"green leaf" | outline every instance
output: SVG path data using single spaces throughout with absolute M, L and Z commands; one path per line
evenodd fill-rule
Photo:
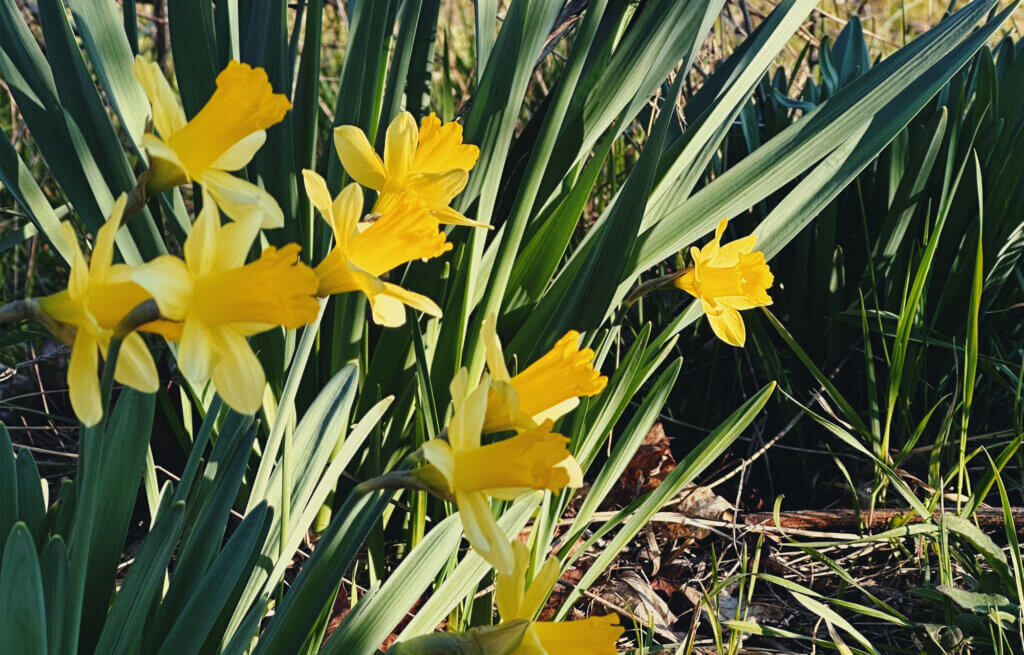
M 43 493 L 43 486 L 46 482 L 41 479 L 31 452 L 27 449 L 23 449 L 19 453 L 17 459 L 18 492 L 16 496 L 17 500 L 18 520 L 25 523 L 32 535 L 37 539 L 41 537 L 40 532 L 46 512 L 46 504 Z
M 244 519 L 194 589 L 188 604 L 176 615 L 174 623 L 166 637 L 161 640 L 158 655 L 175 655 L 198 652 L 218 617 L 224 609 L 235 588 L 256 563 L 255 558 L 265 537 L 266 520 L 268 512 L 265 505 L 260 505 Z
M 17 523 L 6 538 L 3 561 L 0 567 L 0 652 L 22 655 L 46 655 L 48 651 L 43 586 L 33 537 L 24 523 Z
M 1011 577 L 1004 553 L 992 539 L 973 523 L 958 516 L 947 514 L 942 517 L 943 525 L 952 532 L 963 538 L 975 548 L 992 567 L 1002 580 L 1009 580 Z
M 217 40 L 214 32 L 213 9 L 211 0 L 175 0 L 167 5 L 167 17 L 174 63 L 174 71 L 186 116 L 194 117 L 212 96 L 216 87 L 215 81 L 219 71 L 217 67 Z
M 160 505 L 153 527 L 138 552 L 110 609 L 108 617 L 94 652 L 115 655 L 127 655 L 141 652 L 140 648 L 147 619 L 153 605 L 159 598 L 168 565 L 175 549 L 184 520 L 184 503 L 173 501 L 173 490 L 168 482 L 161 494 Z
M 570 535 L 579 527 L 587 525 L 595 512 L 620 477 L 658 417 L 670 392 L 673 388 L 682 364 L 681 360 L 675 359 L 652 386 L 653 391 L 645 398 L 625 429 L 617 440 L 607 462 L 602 466 L 586 495 L 569 530 Z
M 339 581 L 374 525 L 378 523 L 381 514 L 390 499 L 390 493 L 374 492 L 364 495 L 351 494 L 333 518 L 328 529 L 321 537 L 312 555 L 305 563 L 264 632 L 253 655 L 292 655 L 296 645 L 302 643 L 313 629 L 322 608 L 332 596 L 335 581 Z
M 389 576 L 380 589 L 370 598 L 361 600 L 332 634 L 321 652 L 325 655 L 342 655 L 355 652 L 371 652 L 378 648 L 430 586 L 458 546 L 462 538 L 462 527 L 458 516 L 453 515 L 436 525 Z
M 69 546 L 72 558 L 72 592 L 76 605 L 71 616 L 81 615 L 81 635 L 69 643 L 78 643 L 80 648 L 92 648 L 95 644 L 105 619 L 115 581 L 115 572 L 122 553 L 142 474 L 154 416 L 155 395 L 141 393 L 126 387 L 121 392 L 112 414 L 106 422 L 80 431 L 80 448 L 76 511 Z
M 652 227 L 640 235 L 633 252 L 630 270 L 639 272 L 666 258 L 711 229 L 722 216 L 731 217 L 760 201 L 820 160 L 849 138 L 851 128 L 867 122 L 901 96 L 904 102 L 917 96 L 922 105 L 932 94 L 904 93 L 910 87 L 917 89 L 939 88 L 961 67 L 1008 15 L 1003 11 L 972 35 L 973 26 L 994 6 L 992 0 L 977 0 L 896 52 L 842 89 L 800 120 L 766 143 L 698 192 L 651 216 L 649 220 Z M 958 47 L 963 42 L 970 46 Z
M 174 571 L 160 607 L 149 623 L 144 650 L 155 651 L 159 644 L 165 643 L 167 634 L 178 621 L 187 604 L 192 603 L 222 545 L 226 528 L 246 470 L 256 433 L 251 427 L 252 417 L 244 417 L 231 412 L 223 426 L 205 469 L 204 476 L 194 493 L 189 496 L 181 539 L 182 543 L 175 564 Z M 226 593 L 232 591 L 231 587 L 221 590 Z M 215 615 L 208 618 L 211 622 L 216 619 Z
M 0 534 L 5 539 L 18 519 L 18 475 L 15 456 L 9 434 L 6 427 L 0 422 L 0 498 L 6 499 L 0 503 Z
M 148 102 L 140 86 L 134 78 L 133 65 L 133 55 L 126 36 L 120 25 L 117 6 L 114 0 L 69 0 L 69 5 L 91 61 L 114 108 L 127 132 L 135 144 L 140 143 L 149 108 Z
M 418 609 L 399 635 L 400 641 L 431 632 L 466 596 L 472 593 L 486 574 L 491 570 L 491 566 L 475 551 L 469 550 L 465 556 Z M 498 520 L 498 525 L 509 538 L 519 533 L 531 515 L 535 512 L 541 497 L 541 493 L 532 493 L 515 500 Z
M 49 655 L 59 655 L 65 651 L 64 646 L 69 618 L 70 597 L 70 568 L 67 551 L 64 540 L 58 535 L 50 538 L 40 557 L 40 564 L 46 612 L 46 623 L 48 634 Z

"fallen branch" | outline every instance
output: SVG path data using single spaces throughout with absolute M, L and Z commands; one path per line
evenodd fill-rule
M 749 526 L 774 526 L 785 529 L 841 531 L 857 531 L 863 528 L 872 531 L 888 529 L 896 520 L 901 520 L 905 523 L 921 523 L 923 518 L 911 510 L 901 509 L 877 509 L 870 513 L 846 509 L 828 511 L 812 510 L 801 510 L 780 512 L 778 523 L 772 513 L 750 513 L 743 516 L 743 523 Z M 974 520 L 983 531 L 1000 530 L 1004 528 L 1004 514 L 1001 508 L 981 508 L 974 513 Z M 1024 508 L 1010 508 L 1010 516 L 1018 533 L 1024 533 Z M 936 511 L 933 515 L 934 520 L 939 521 L 944 513 Z

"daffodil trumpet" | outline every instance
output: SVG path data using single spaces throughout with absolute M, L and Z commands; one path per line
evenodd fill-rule
M 513 430 L 530 430 L 546 421 L 556 420 L 578 406 L 580 397 L 593 396 L 601 392 L 607 384 L 607 377 L 603 376 L 593 367 L 594 351 L 588 348 L 579 349 L 580 334 L 574 330 L 566 333 L 549 352 L 515 376 L 511 376 L 505 363 L 502 346 L 496 331 L 496 316 L 492 314 L 485 318 L 482 329 L 487 366 L 493 381 L 487 404 L 486 418 L 483 428 L 485 433 Z

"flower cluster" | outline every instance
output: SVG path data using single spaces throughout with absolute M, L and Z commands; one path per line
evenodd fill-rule
M 444 223 L 479 226 L 449 207 L 449 202 L 463 190 L 479 153 L 477 146 L 462 143 L 461 126 L 456 123 L 442 125 L 434 113 L 424 119 L 418 130 L 411 114 L 402 111 L 391 123 L 386 134 L 383 159 L 373 150 L 365 133 L 355 126 L 340 126 L 334 129 L 334 140 L 338 156 L 347 174 L 355 180 L 332 199 L 325 180 L 313 170 L 303 170 L 305 187 L 310 200 L 334 232 L 335 246 L 316 268 L 320 296 L 359 290 L 368 298 L 375 323 L 390 327 L 402 325 L 405 320 L 405 305 L 439 318 L 442 311 L 433 300 L 381 279 L 382 275 L 410 261 L 438 257 L 452 248 L 439 226 Z M 361 221 L 364 196 L 361 185 L 379 192 L 372 211 L 373 220 Z
M 592 617 L 582 621 L 559 623 L 534 621 L 558 577 L 561 567 L 556 559 L 548 559 L 533 581 L 525 586 L 530 551 L 517 540 L 509 541 L 493 516 L 490 499 L 513 500 L 534 490 L 558 491 L 583 485 L 583 472 L 568 448 L 568 438 L 553 431 L 554 421 L 578 406 L 580 397 L 598 395 L 608 382 L 593 366 L 594 350 L 579 348 L 580 333 L 569 331 L 551 350 L 514 377 L 508 373 L 493 314 L 484 321 L 483 330 L 488 371 L 472 389 L 468 371 L 462 368 L 451 383 L 452 413 L 445 435 L 426 442 L 421 449 L 427 464 L 414 473 L 429 487 L 456 503 L 467 541 L 497 572 L 495 598 L 502 622 L 530 621 L 513 655 L 615 654 L 615 644 L 623 631 L 616 616 Z M 513 435 L 484 442 L 484 435 L 512 431 Z
M 104 414 L 98 363 L 120 342 L 113 380 L 146 393 L 158 390 L 157 368 L 141 332 L 159 335 L 175 346 L 178 369 L 196 391 L 210 384 L 231 409 L 254 415 L 263 403 L 267 377 L 247 337 L 273 329 L 295 329 L 317 320 L 324 296 L 358 291 L 367 297 L 374 322 L 387 328 L 404 324 L 408 308 L 439 318 L 442 308 L 432 299 L 387 280 L 389 273 L 410 262 L 440 257 L 453 248 L 442 225 L 485 227 L 452 208 L 480 154 L 476 146 L 463 143 L 462 126 L 428 115 L 418 127 L 412 115 L 402 111 L 388 126 L 382 157 L 359 128 L 349 125 L 334 128 L 334 147 L 351 183 L 337 191 L 314 170 L 302 170 L 306 195 L 333 233 L 333 247 L 312 267 L 300 261 L 300 245 L 262 246 L 261 231 L 284 227 L 286 216 L 274 198 L 257 184 L 232 174 L 247 166 L 291 107 L 286 95 L 275 93 L 264 70 L 233 61 L 218 75 L 213 96 L 191 120 L 158 65 L 138 57 L 134 73 L 150 103 L 153 129 L 141 139 L 150 164 L 139 184 L 138 197 L 195 184 L 197 213 L 180 255 L 164 255 L 138 265 L 114 263 L 116 234 L 135 208 L 124 193 L 116 200 L 87 260 L 68 222 L 51 236 L 71 259 L 67 289 L 34 301 L 40 317 L 73 347 L 67 375 L 73 409 L 84 425 L 96 425 Z M 445 430 L 418 450 L 420 466 L 402 480 L 456 503 L 467 541 L 497 572 L 495 596 L 502 623 L 524 632 L 513 653 L 520 655 L 613 653 L 622 629 L 615 617 L 593 617 L 583 621 L 554 623 L 535 620 L 560 573 L 560 562 L 550 558 L 528 582 L 529 550 L 515 538 L 511 542 L 495 520 L 491 501 L 510 501 L 537 490 L 554 492 L 583 485 L 583 471 L 571 452 L 569 439 L 555 431 L 555 422 L 577 407 L 581 398 L 600 394 L 609 381 L 594 367 L 595 351 L 580 347 L 581 334 L 569 330 L 547 353 L 513 376 L 507 365 L 494 314 L 484 319 L 480 336 L 487 367 L 477 380 L 463 367 L 450 383 L 451 413 Z M 692 250 L 693 267 L 656 280 L 654 286 L 675 286 L 699 299 L 715 335 L 731 345 L 742 346 L 746 337 L 739 311 L 769 304 L 773 276 L 752 235 L 721 245 L 727 222 L 722 219 L 710 244 Z
M 490 499 L 511 500 L 534 490 L 556 491 L 582 485 L 582 471 L 567 447 L 569 439 L 553 431 L 553 421 L 578 404 L 580 396 L 592 396 L 601 392 L 608 381 L 592 367 L 594 353 L 591 349 L 578 350 L 579 333 L 571 332 L 560 339 L 553 349 L 516 376 L 509 377 L 492 317 L 485 322 L 483 335 L 487 342 L 489 372 L 472 388 L 467 369 L 462 369 L 451 383 L 452 413 L 445 438 L 432 439 L 423 445 L 422 453 L 429 466 L 421 474 L 428 480 L 437 479 L 436 472 L 444 481 L 444 494 L 456 502 L 469 543 L 498 571 L 511 574 L 515 566 L 515 554 L 491 513 Z M 513 435 L 483 444 L 482 435 L 510 431 Z
M 231 174 L 247 166 L 265 142 L 267 129 L 281 121 L 291 106 L 285 95 L 274 93 L 265 70 L 233 61 L 218 75 L 213 96 L 190 121 L 158 64 L 136 57 L 134 73 L 151 105 L 153 131 L 142 136 L 150 167 L 144 179 L 147 192 L 158 193 L 190 182 L 198 186 L 201 207 L 183 247 L 183 256 L 165 255 L 140 265 L 113 264 L 115 235 L 126 217 L 127 195 L 120 196 L 96 239 L 90 261 L 86 261 L 69 222 L 60 226 L 61 251 L 74 253 L 67 290 L 36 300 L 39 309 L 73 347 L 67 378 L 73 409 L 84 425 L 96 425 L 103 416 L 98 370 L 99 356 L 106 358 L 112 338 L 123 338 L 113 379 L 140 391 L 155 392 L 158 386 L 157 369 L 143 338 L 134 329 L 158 334 L 177 345 L 177 366 L 195 390 L 210 383 L 230 408 L 253 415 L 262 403 L 266 379 L 260 361 L 246 337 L 277 328 L 297 328 L 315 321 L 319 312 L 319 297 L 359 290 L 369 299 L 374 320 L 385 327 L 403 324 L 407 306 L 437 317 L 442 311 L 433 300 L 381 279 L 386 273 L 410 261 L 441 256 L 451 248 L 439 226 L 442 222 L 476 225 L 447 206 L 462 189 L 479 153 L 475 146 L 462 144 L 461 127 L 429 115 L 417 132 L 412 115 L 403 112 L 390 126 L 383 160 L 373 152 L 364 133 L 352 126 L 338 127 L 335 138 L 342 161 L 352 177 L 379 192 L 371 220 L 362 220 L 364 199 L 360 186 L 353 182 L 332 199 L 325 180 L 312 171 L 302 171 L 310 200 L 333 229 L 335 247 L 314 269 L 299 260 L 300 247 L 295 243 L 257 250 L 261 231 L 284 226 L 284 214 L 275 199 L 258 185 Z M 130 311 L 149 300 L 157 305 L 159 318 L 114 334 Z

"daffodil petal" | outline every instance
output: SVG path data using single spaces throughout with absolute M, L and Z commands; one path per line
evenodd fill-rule
M 324 178 L 314 171 L 309 169 L 303 169 L 302 171 L 304 186 L 307 196 L 312 204 L 321 214 L 327 220 L 329 220 L 332 199 Z
M 495 382 L 505 382 L 511 378 L 504 359 L 502 344 L 496 330 L 496 314 L 492 313 L 483 319 L 481 332 L 485 348 L 485 358 L 489 372 Z
M 357 230 L 362 213 L 364 198 L 362 190 L 358 183 L 351 183 L 344 188 L 330 205 L 328 216 L 337 245 L 343 248 L 347 246 L 348 240 Z
M 713 264 L 715 266 L 733 266 L 737 265 L 741 254 L 750 253 L 756 245 L 757 239 L 757 235 L 749 235 L 721 246 Z
M 210 332 L 201 322 L 194 320 L 184 322 L 177 355 L 178 366 L 184 376 L 197 392 L 209 380 L 212 368 L 213 352 L 213 336 Z
M 153 125 L 164 139 L 168 139 L 185 126 L 186 120 L 183 109 L 175 93 L 156 62 L 149 61 L 137 54 L 134 64 L 134 72 L 135 76 L 152 106 Z
M 260 230 L 260 224 L 258 218 L 250 216 L 247 220 L 236 221 L 220 226 L 216 240 L 213 270 L 227 270 L 243 266 Z
M 688 270 L 674 281 L 674 285 L 680 289 L 695 297 L 698 297 L 699 293 L 697 286 L 696 273 L 696 268 L 692 268 Z
M 230 328 L 226 327 L 218 330 L 218 360 L 212 371 L 212 380 L 214 387 L 227 405 L 239 413 L 253 416 L 260 408 L 266 383 L 265 375 L 260 362 L 245 338 Z
M 78 299 L 83 297 L 88 287 L 89 281 L 89 275 L 88 266 L 81 250 L 76 243 L 76 245 L 72 253 L 72 258 L 70 262 L 70 271 L 67 289 L 71 297 Z M 62 222 L 60 230 L 65 233 L 64 238 L 69 239 L 74 238 L 74 231 L 68 222 Z
M 400 112 L 392 121 L 387 129 L 384 153 L 384 165 L 388 178 L 402 180 L 408 174 L 411 169 L 417 146 L 419 133 L 415 120 L 409 112 Z
M 529 564 L 529 549 L 523 544 L 517 540 L 512 540 L 511 545 L 513 550 L 515 566 L 510 574 L 498 573 L 495 582 L 495 604 L 503 623 L 523 618 L 532 619 L 532 617 L 521 616 L 521 611 L 524 594 L 524 585 Z
M 481 222 L 472 220 L 450 207 L 447 206 L 433 209 L 433 215 L 439 223 L 468 227 L 481 228 L 491 230 L 494 226 Z
M 259 216 L 262 229 L 280 228 L 284 226 L 284 215 L 276 200 L 265 190 L 252 183 L 220 170 L 211 169 L 204 172 L 199 181 L 214 199 L 217 205 L 233 220 L 244 220 L 253 216 Z
M 418 173 L 409 175 L 406 181 L 406 186 L 410 191 L 432 202 L 441 205 L 446 205 L 465 188 L 468 178 L 468 172 L 462 169 L 453 169 L 439 173 Z
M 468 394 L 468 371 L 465 367 L 461 367 L 456 373 L 449 385 L 450 396 L 454 407 L 456 411 L 463 405 Z
M 144 393 L 155 393 L 159 386 L 159 377 L 153 359 L 142 337 L 135 331 L 126 336 L 122 343 L 117 360 L 114 378 L 119 382 Z
M 433 466 L 443 475 L 450 486 L 452 482 L 454 474 L 454 458 L 449 444 L 440 439 L 431 439 L 424 443 L 422 447 L 422 453 L 427 462 Z
M 334 128 L 334 144 L 343 168 L 352 179 L 366 187 L 379 190 L 384 187 L 386 180 L 386 174 L 383 162 L 371 146 L 364 132 L 356 126 L 344 125 Z
M 126 194 L 122 193 L 115 202 L 108 219 L 98 231 L 90 262 L 90 275 L 96 278 L 101 279 L 106 276 L 111 266 L 114 252 L 114 242 L 116 234 L 121 225 L 121 221 L 127 200 Z
M 80 252 L 80 249 L 74 228 L 66 221 L 59 224 L 57 229 L 54 232 L 47 234 L 48 237 L 62 257 L 70 264 L 74 258 L 75 252 Z
M 394 284 L 385 282 L 384 285 L 386 295 L 394 298 L 405 305 L 431 316 L 438 317 L 442 316 L 442 309 L 431 299 L 427 296 L 410 291 Z
M 464 401 L 459 405 L 449 424 L 448 436 L 453 450 L 457 452 L 479 446 L 481 442 L 480 437 L 486 411 L 488 395 L 490 388 L 490 380 L 486 375 L 474 390 L 466 396 Z
M 265 144 L 267 136 L 265 130 L 260 130 L 250 134 L 239 141 L 223 153 L 211 164 L 210 168 L 228 171 L 236 171 L 249 164 L 261 147 Z
M 540 424 L 547 420 L 555 420 L 567 414 L 576 408 L 580 403 L 579 397 L 573 397 L 565 400 L 536 414 L 531 417 L 532 421 L 536 424 Z
M 373 323 L 386 327 L 398 327 L 404 324 L 406 317 L 406 312 L 405 307 L 400 300 L 385 293 L 377 293 L 368 297 L 371 308 Z
M 456 501 L 467 539 L 477 552 L 498 572 L 511 575 L 515 565 L 514 553 L 511 545 L 493 517 L 487 497 L 481 492 L 461 493 L 456 490 Z
M 132 280 L 141 286 L 153 296 L 162 315 L 169 320 L 183 320 L 191 300 L 193 287 L 192 278 L 183 260 L 170 255 L 164 255 L 134 269 L 132 273 Z
M 211 271 L 216 259 L 216 247 L 217 235 L 220 228 L 220 216 L 217 206 L 205 187 L 202 194 L 202 208 L 196 218 L 183 246 L 183 254 L 189 270 L 196 275 Z
M 737 310 L 730 307 L 722 306 L 713 309 L 706 301 L 702 301 L 709 322 L 715 334 L 723 341 L 733 346 L 742 347 L 745 342 L 745 327 L 742 318 Z
M 96 424 L 102 419 L 103 411 L 98 376 L 98 342 L 92 335 L 80 329 L 76 335 L 68 367 L 68 376 L 69 394 L 73 410 L 81 423 L 88 427 Z
M 535 574 L 524 595 L 520 609 L 521 618 L 533 619 L 539 613 L 551 592 L 561 573 L 561 566 L 559 560 L 550 556 Z
M 57 322 L 73 325 L 77 325 L 87 320 L 82 304 L 73 300 L 66 289 L 56 293 L 36 299 L 37 304 L 44 313 Z
M 543 651 L 550 654 L 567 655 L 613 655 L 617 654 L 616 643 L 624 630 L 619 624 L 619 618 L 615 615 L 593 616 L 582 620 L 566 622 L 534 622 L 529 629 L 542 645 Z

